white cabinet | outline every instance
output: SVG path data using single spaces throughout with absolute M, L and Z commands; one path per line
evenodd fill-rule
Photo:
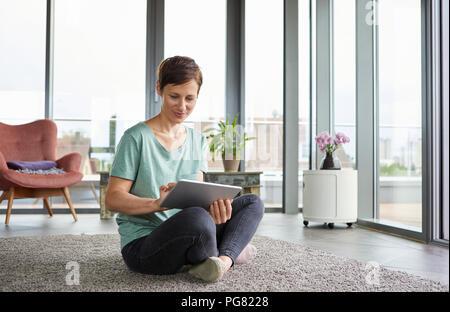
M 326 222 L 331 229 L 335 223 L 346 223 L 350 226 L 357 221 L 357 197 L 358 188 L 357 186 L 357 170 L 344 169 L 340 170 L 321 170 L 303 171 L 303 218 L 305 226 L 310 222 Z

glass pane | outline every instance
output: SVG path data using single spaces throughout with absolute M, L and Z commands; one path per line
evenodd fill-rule
M 333 2 L 333 58 L 333 70 L 334 74 L 333 85 L 334 107 L 334 132 L 337 133 L 341 132 L 350 138 L 350 142 L 346 144 L 342 144 L 340 148 L 336 151 L 336 155 L 339 159 L 343 168 L 354 168 L 356 163 L 356 63 L 356 35 L 355 0 L 340 0 Z
M 422 98 L 421 89 L 422 84 L 421 59 L 421 0 L 379 0 L 379 39 L 378 43 L 379 67 L 379 137 L 378 142 L 379 162 L 378 167 L 379 179 L 378 183 L 379 219 L 392 222 L 400 226 L 414 230 L 421 231 L 422 219 L 422 157 L 422 135 L 421 119 Z
M 449 111 L 450 107 L 449 102 L 449 88 L 444 87 L 442 91 L 441 118 L 442 125 L 441 128 L 441 137 L 446 139 L 442 140 L 442 186 L 442 190 L 448 190 L 450 187 L 449 179 L 450 167 L 449 157 L 450 147 L 448 136 L 450 132 L 449 123 Z M 442 73 L 442 86 L 448 86 L 450 82 L 449 79 L 449 72 L 450 68 L 449 63 L 449 4 L 448 0 L 441 3 L 442 17 L 441 15 L 442 23 L 442 32 L 441 36 L 442 54 L 441 58 L 442 64 L 441 63 Z M 442 212 L 440 213 L 434 212 L 441 217 L 439 228 L 440 227 L 441 234 L 439 238 L 449 241 L 449 225 L 450 217 L 449 213 L 450 205 L 450 197 L 448 192 L 442 191 Z M 439 209 L 437 206 L 433 209 Z
M 58 127 L 57 157 L 73 152 L 79 152 L 82 156 L 81 171 L 84 175 L 82 182 L 70 188 L 72 199 L 76 207 L 99 207 L 98 198 L 99 171 L 109 170 L 116 147 L 125 129 L 145 119 L 145 98 L 146 0 L 133 1 L 124 5 L 124 1 L 96 0 L 64 0 L 57 3 L 55 10 L 54 110 L 53 115 Z M 54 198 L 54 204 L 67 205 L 62 198 Z
M 317 128 L 316 101 L 317 97 L 316 78 L 316 28 L 317 24 L 316 15 L 316 0 L 311 0 L 310 2 L 311 6 L 310 10 L 311 22 L 310 26 L 311 30 L 311 38 L 310 36 L 311 44 L 311 55 L 310 53 L 311 61 L 311 81 L 310 79 L 311 87 L 311 124 L 312 122 L 311 131 L 311 138 L 314 138 L 317 134 Z M 311 151 L 312 155 L 311 160 L 312 160 L 311 169 L 318 168 L 317 159 L 317 153 L 318 151 L 317 146 L 313 140 L 314 144 L 311 144 Z
M 186 119 L 185 124 L 200 131 L 216 126 L 219 120 L 224 120 L 225 114 L 225 102 L 226 40 L 226 0 L 192 0 L 188 1 L 182 0 L 165 0 L 165 9 L 164 58 L 178 55 L 192 57 L 200 67 L 203 75 L 203 82 L 195 109 L 190 116 Z M 213 162 L 210 157 L 208 166 L 210 171 L 223 171 L 222 160 Z M 179 21 L 189 21 L 184 23 Z
M 46 31 L 46 1 L 41 0 L 0 1 L 0 112 L 0 121 L 9 124 L 20 124 L 30 122 L 36 119 L 44 118 L 45 114 L 45 53 Z
M 92 123 L 88 121 L 56 121 L 58 129 L 57 150 L 57 159 L 71 152 L 77 152 L 81 154 L 81 163 L 80 170 L 84 176 L 82 181 L 75 185 L 70 187 L 70 192 L 71 198 L 76 208 L 88 208 L 99 207 L 99 195 L 98 190 L 99 176 L 96 172 L 96 168 L 95 158 L 91 158 L 90 149 L 92 145 L 91 126 Z M 53 197 L 51 206 L 61 208 L 67 208 L 67 203 L 63 197 Z
M 54 112 L 54 119 L 95 119 L 108 120 L 114 115 L 119 119 L 135 120 L 144 118 L 145 112 L 145 80 L 146 0 L 140 0 L 124 5 L 123 1 L 97 0 L 64 0 L 57 3 L 55 11 Z
M 309 170 L 310 150 L 310 103 L 311 99 L 310 84 L 311 79 L 310 72 L 311 61 L 310 48 L 310 0 L 299 0 L 299 16 L 298 20 L 299 24 L 299 188 L 298 192 L 299 196 L 299 207 L 303 207 L 303 201 L 302 197 L 303 191 L 303 170 Z
M 266 207 L 282 207 L 282 198 L 283 142 L 282 138 L 283 134 L 283 1 L 257 0 L 248 0 L 245 4 L 245 15 L 246 19 L 245 32 L 245 109 L 246 113 L 245 130 L 250 137 L 257 137 L 257 139 L 249 142 L 246 147 L 246 170 L 253 171 L 263 171 L 261 178 L 261 198 L 264 202 Z
M 46 0 L 12 0 L 10 1 L 0 1 L 0 122 L 12 125 L 22 124 L 45 118 L 45 50 L 46 28 Z M 42 200 L 28 199 L 15 199 L 14 204 L 14 209 L 21 208 L 43 208 Z M 0 203 L 0 208 L 6 208 L 9 201 L 5 200 Z

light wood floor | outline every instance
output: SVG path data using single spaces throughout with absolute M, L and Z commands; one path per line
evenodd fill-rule
M 388 203 L 380 203 L 380 219 L 392 221 L 412 226 L 421 227 L 422 212 L 421 209 L 422 208 L 421 203 L 394 203 L 396 204 Z M 43 209 L 42 202 L 41 200 L 35 204 L 27 203 L 14 203 L 13 209 L 28 208 Z M 89 208 L 99 208 L 99 205 L 95 203 L 74 203 L 76 209 Z M 68 208 L 67 203 L 53 203 L 52 208 Z M 269 204 L 265 203 L 265 207 L 279 207 L 281 204 Z M 6 200 L 0 205 L 0 209 L 7 209 Z
M 422 207 L 421 203 L 380 203 L 380 208 L 379 212 L 381 220 L 386 220 L 407 225 L 418 227 L 420 228 L 422 225 Z M 280 207 L 281 203 L 265 203 L 265 208 L 271 208 Z

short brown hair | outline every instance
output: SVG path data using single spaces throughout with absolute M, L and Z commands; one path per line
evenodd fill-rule
M 174 56 L 166 59 L 161 62 L 158 68 L 157 73 L 158 78 L 161 92 L 167 84 L 181 85 L 185 83 L 192 79 L 196 81 L 198 85 L 198 93 L 202 84 L 202 73 L 199 67 L 193 59 L 189 57 L 183 56 Z

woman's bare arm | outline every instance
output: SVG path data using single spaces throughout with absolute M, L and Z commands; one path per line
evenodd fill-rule
M 160 199 L 146 198 L 142 198 L 134 195 L 129 192 L 133 183 L 133 181 L 115 177 L 110 177 L 106 192 L 105 204 L 108 210 L 123 213 L 129 215 L 134 215 L 151 213 L 168 209 L 160 207 L 160 203 L 172 186 L 160 186 Z

